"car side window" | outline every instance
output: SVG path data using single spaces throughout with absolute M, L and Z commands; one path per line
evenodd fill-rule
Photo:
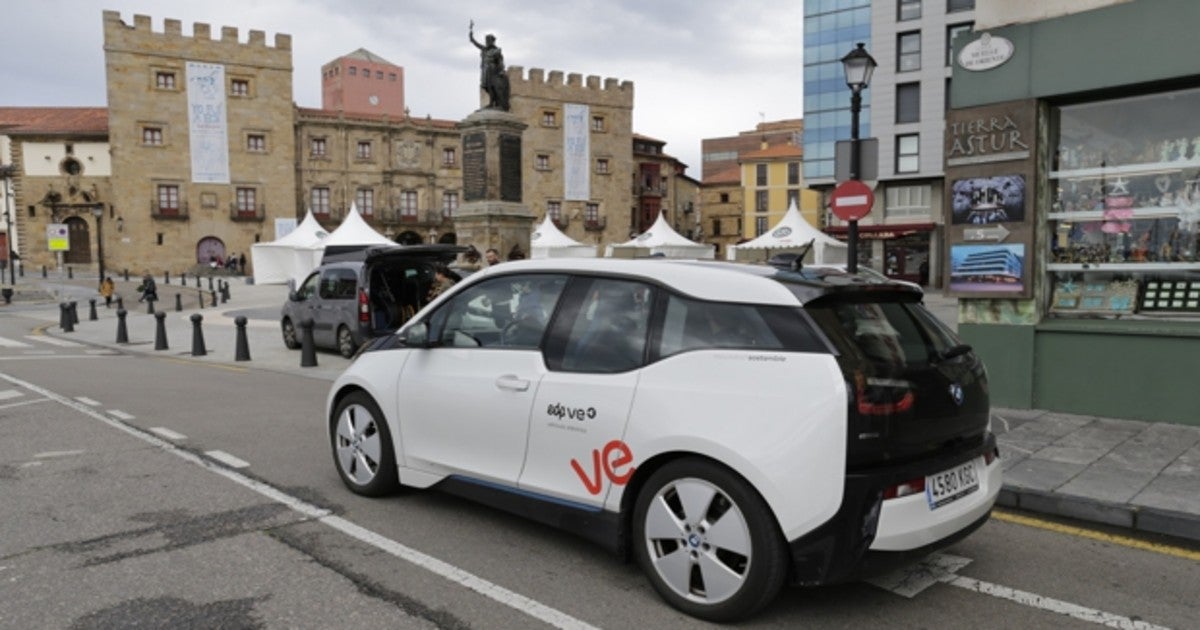
M 564 316 L 570 320 L 561 325 L 568 330 L 560 361 L 556 356 L 551 367 L 567 371 L 613 373 L 631 370 L 644 364 L 647 333 L 650 316 L 653 293 L 652 287 L 644 283 L 625 280 L 597 278 L 580 280 L 581 286 L 572 288 L 572 298 L 580 300 L 575 309 L 564 310 Z
M 566 276 L 545 274 L 525 274 L 494 278 L 465 289 L 436 311 L 430 318 L 430 337 L 440 341 L 441 345 L 452 347 L 487 347 L 537 349 L 566 282 Z
M 357 286 L 357 280 L 355 271 L 351 269 L 328 269 L 321 274 L 319 294 L 322 299 L 354 299 L 356 292 Z
M 765 320 L 758 307 L 751 305 L 710 302 L 669 295 L 658 353 L 662 358 L 690 350 L 712 348 L 782 349 L 784 345 Z
M 300 287 L 296 291 L 298 298 L 302 300 L 306 300 L 316 294 L 317 288 L 319 281 L 319 274 L 314 273 L 307 277 Z

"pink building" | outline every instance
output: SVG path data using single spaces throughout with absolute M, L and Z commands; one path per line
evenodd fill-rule
M 363 114 L 385 114 L 403 117 L 405 112 L 403 68 L 393 64 L 364 49 L 360 49 L 336 59 L 322 66 L 322 109 Z

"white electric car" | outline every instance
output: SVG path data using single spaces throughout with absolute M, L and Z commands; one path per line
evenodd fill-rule
M 713 621 L 740 620 L 773 600 L 785 583 L 812 585 L 846 581 L 903 564 L 960 539 L 986 522 L 1002 482 L 995 439 L 988 429 L 989 407 L 985 369 L 974 353 L 920 305 L 921 293 L 910 287 L 831 269 L 781 269 L 767 266 L 655 259 L 547 259 L 506 263 L 472 275 L 420 311 L 399 332 L 370 342 L 331 387 L 325 418 L 336 469 L 351 491 L 375 497 L 405 487 L 436 487 L 565 528 L 636 559 L 661 597 L 684 612 Z

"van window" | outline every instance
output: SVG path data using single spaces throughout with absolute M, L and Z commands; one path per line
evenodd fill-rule
M 329 269 L 322 272 L 319 289 L 319 296 L 323 299 L 352 299 L 356 297 L 357 281 L 357 275 L 353 269 Z

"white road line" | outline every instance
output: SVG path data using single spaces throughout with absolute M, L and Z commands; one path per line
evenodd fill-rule
M 4 405 L 0 405 L 0 410 L 40 403 L 45 402 L 52 402 L 45 398 L 40 398 L 33 400 L 27 400 L 20 402 L 12 403 Z
M 163 427 L 152 427 L 148 429 L 161 437 L 174 441 L 180 441 L 188 438 L 184 435 Z
M 82 397 L 77 397 L 74 399 L 82 403 L 93 407 L 100 406 L 99 402 L 89 398 L 80 396 Z
M 73 456 L 83 454 L 85 450 L 67 450 L 65 451 L 49 451 L 35 454 L 34 458 L 39 459 L 56 458 Z
M 18 390 L 12 389 L 0 391 L 0 400 L 8 400 L 24 396 L 24 393 Z
M 43 335 L 27 335 L 24 337 L 38 342 L 61 347 L 83 347 L 84 344 Z
M 217 474 L 286 506 L 303 515 L 411 562 L 428 559 L 426 564 L 417 564 L 450 581 L 463 585 L 492 600 L 515 609 L 553 626 L 566 629 L 593 630 L 594 626 L 504 588 L 498 585 L 333 515 L 327 510 L 306 502 L 270 486 L 180 448 L 154 435 L 115 420 L 73 400 L 31 383 L 0 373 L 0 378 L 23 387 L 82 413 L 194 464 Z
M 19 348 L 27 348 L 31 345 L 20 341 L 3 337 L 0 337 L 0 347 Z
M 966 577 L 950 575 L 943 582 L 968 590 L 1015 602 L 1019 604 L 1122 630 L 1169 630 L 1165 627 L 1081 606 L 1067 602 Z
M 249 463 L 223 451 L 217 450 L 212 450 L 204 452 L 206 455 L 233 468 L 242 468 L 249 467 Z
M 117 418 L 121 420 L 127 421 L 135 419 L 136 416 L 127 413 L 120 410 L 108 410 L 108 413 Z

